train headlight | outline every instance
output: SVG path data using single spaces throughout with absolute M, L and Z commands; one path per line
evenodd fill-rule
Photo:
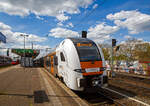
M 75 69 L 74 71 L 81 73 L 84 73 L 85 71 L 85 69 Z
M 100 67 L 100 71 L 105 71 L 106 68 L 104 67 Z
M 99 80 L 93 80 L 92 83 L 93 86 L 99 86 L 101 83 L 101 81 Z

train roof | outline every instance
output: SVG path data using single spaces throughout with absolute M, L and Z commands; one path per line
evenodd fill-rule
M 69 39 L 74 43 L 80 43 L 84 42 L 85 43 L 93 43 L 93 41 L 87 38 L 67 38 Z
M 74 38 L 68 37 L 70 38 L 66 38 L 69 39 L 74 43 L 83 43 L 81 42 L 88 43 L 93 43 L 93 41 L 87 38 Z M 47 53 L 45 50 L 41 51 L 40 50 L 40 54 L 33 60 L 37 60 L 48 55 L 49 53 L 53 53 L 57 47 L 56 45 L 56 48 L 48 50 Z

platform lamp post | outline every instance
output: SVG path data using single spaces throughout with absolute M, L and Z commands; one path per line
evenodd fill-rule
M 31 49 L 33 50 L 35 45 L 37 45 L 35 43 L 37 42 L 34 41 L 30 41 L 31 45 Z
M 24 66 L 25 64 L 25 54 L 26 56 L 25 51 L 25 37 L 28 37 L 30 35 L 21 34 L 19 35 L 24 37 Z
M 46 55 L 48 51 L 49 50 L 53 48 L 46 48 Z

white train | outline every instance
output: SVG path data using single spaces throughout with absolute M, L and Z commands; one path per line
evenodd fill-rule
M 68 87 L 73 90 L 78 91 L 91 90 L 96 89 L 103 86 L 107 85 L 107 76 L 104 66 L 105 68 L 105 62 L 104 57 L 102 51 L 98 45 L 93 41 L 89 39 L 85 38 L 68 38 L 61 42 L 59 46 L 57 46 L 55 50 L 44 57 L 44 67 L 55 76 L 58 77 L 63 80 L 63 81 L 66 85 Z

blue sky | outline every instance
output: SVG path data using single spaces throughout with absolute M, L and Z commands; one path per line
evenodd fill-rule
M 29 49 L 32 41 L 36 48 L 43 48 L 54 47 L 66 37 L 76 37 L 80 36 L 82 30 L 87 30 L 89 38 L 101 43 L 107 43 L 112 38 L 116 38 L 119 43 L 131 37 L 144 40 L 145 41 L 150 42 L 150 0 L 78 0 L 78 2 L 74 2 L 77 0 L 71 0 L 68 2 L 65 0 L 55 0 L 57 1 L 49 0 L 44 0 L 41 2 L 37 2 L 41 0 L 21 0 L 23 1 L 15 0 L 0 0 L 0 31 L 4 33 L 8 39 L 7 38 L 8 43 L 4 45 L 7 47 L 23 47 L 23 38 L 18 35 L 22 33 L 30 35 L 30 38 L 27 39 L 27 46 Z M 32 3 L 29 2 L 32 1 Z

